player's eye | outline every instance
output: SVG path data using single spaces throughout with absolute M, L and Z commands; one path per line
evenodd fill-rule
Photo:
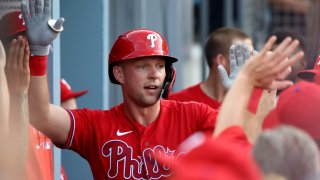
M 140 69 L 146 69 L 147 67 L 147 65 L 143 64 L 136 66 Z
M 162 69 L 165 68 L 165 64 L 158 64 L 157 67 L 158 69 Z

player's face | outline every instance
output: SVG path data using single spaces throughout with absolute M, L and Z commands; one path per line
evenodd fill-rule
M 132 101 L 140 106 L 147 107 L 155 104 L 159 100 L 163 85 L 166 73 L 165 70 L 165 60 L 160 57 L 146 57 L 142 58 L 138 58 L 134 60 L 130 60 L 125 62 L 120 66 L 123 71 L 123 80 L 122 87 L 125 101 Z

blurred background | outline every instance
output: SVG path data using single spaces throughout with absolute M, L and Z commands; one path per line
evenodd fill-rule
M 79 108 L 107 109 L 122 102 L 121 89 L 116 85 L 110 84 L 108 76 L 108 53 L 117 36 L 131 29 L 138 28 L 149 28 L 157 31 L 165 37 L 169 45 L 171 55 L 180 59 L 175 65 L 177 71 L 177 80 L 172 91 L 177 91 L 200 82 L 205 78 L 208 70 L 203 54 L 203 46 L 207 37 L 211 32 L 220 27 L 237 27 L 250 35 L 253 40 L 255 49 L 259 50 L 265 41 L 275 29 L 290 29 L 298 32 L 306 39 L 308 67 L 313 67 L 314 61 L 319 53 L 320 41 L 319 33 L 320 27 L 320 10 L 319 0 L 182 0 L 96 0 L 92 1 L 84 0 L 69 0 L 63 1 L 53 0 L 53 18 L 63 17 L 67 20 L 64 25 L 65 29 L 58 39 L 54 42 L 49 69 L 49 79 L 53 102 L 59 105 L 60 99 L 59 79 L 62 77 L 68 80 L 74 90 L 89 89 L 89 93 L 77 100 Z M 69 179 L 93 179 L 89 165 L 79 155 L 67 150 L 54 149 L 56 170 L 60 165 L 60 160 L 64 166 Z M 21 0 L 0 0 L 0 16 L 9 11 L 20 8 Z

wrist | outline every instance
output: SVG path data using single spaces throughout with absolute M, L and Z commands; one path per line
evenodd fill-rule
M 23 90 L 12 92 L 10 92 L 10 99 L 13 100 L 14 103 L 16 100 L 27 99 L 28 97 L 28 88 L 27 90 Z
M 47 71 L 47 66 L 48 56 L 30 56 L 29 66 L 30 68 L 30 75 L 33 76 L 45 76 Z
M 30 45 L 30 51 L 32 55 L 39 56 L 46 56 L 50 53 L 49 52 L 51 45 L 43 46 Z
M 245 73 L 242 71 L 240 71 L 236 78 L 236 79 L 240 79 L 238 80 L 243 84 L 245 84 L 254 86 L 254 82 L 250 76 L 249 74 Z

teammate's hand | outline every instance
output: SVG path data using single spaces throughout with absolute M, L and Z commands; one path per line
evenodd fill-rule
M 248 60 L 250 57 L 250 52 L 248 46 L 243 43 L 237 42 L 236 44 L 231 46 L 230 49 L 229 55 L 230 61 L 230 76 L 228 76 L 228 74 L 224 67 L 221 65 L 218 66 L 218 70 L 223 86 L 227 89 L 229 89 L 231 86 L 236 77 L 246 60 Z
M 26 28 L 26 32 L 30 46 L 30 50 L 33 55 L 44 56 L 49 55 L 50 46 L 52 42 L 63 29 L 64 18 L 59 18 L 56 22 L 56 20 L 51 19 L 51 0 L 44 0 L 44 5 L 42 5 L 42 0 L 29 0 L 29 6 L 30 14 L 28 13 L 28 9 L 27 4 L 25 0 L 22 1 L 21 9 L 25 22 Z
M 283 89 L 293 84 L 291 81 L 283 80 L 290 70 L 290 66 L 297 61 L 302 59 L 303 55 L 304 55 L 302 51 L 297 52 L 296 54 L 292 55 L 296 50 L 299 44 L 299 40 L 293 40 L 289 37 L 282 41 L 280 45 L 271 53 L 268 53 L 271 49 L 276 40 L 276 36 L 272 36 L 267 42 L 261 51 L 256 55 L 251 60 L 246 62 L 238 76 L 243 75 L 252 82 L 254 86 L 261 87 L 267 89 Z
M 11 43 L 8 52 L 7 58 L 7 62 L 5 68 L 6 75 L 8 83 L 9 92 L 12 93 L 22 93 L 27 94 L 28 92 L 29 84 L 30 80 L 29 59 L 30 54 L 28 45 L 27 40 L 23 39 L 21 36 L 17 38 L 19 39 L 14 39 Z

